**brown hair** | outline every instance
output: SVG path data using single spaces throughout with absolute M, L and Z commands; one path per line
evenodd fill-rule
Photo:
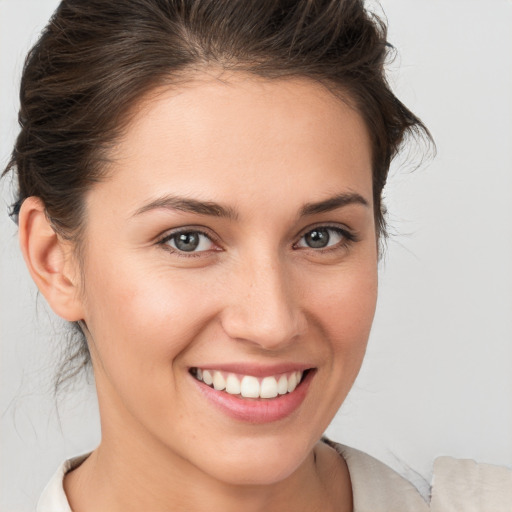
M 40 196 L 56 232 L 80 245 L 81 228 L 84 222 L 84 193 L 103 178 L 108 149 L 119 136 L 131 107 L 149 91 L 163 84 L 174 84 L 187 77 L 187 72 L 212 65 L 223 69 L 238 70 L 269 78 L 306 77 L 321 82 L 355 105 L 367 124 L 372 142 L 373 160 L 373 189 L 376 223 L 379 234 L 386 234 L 381 196 L 391 162 L 407 135 L 431 137 L 422 122 L 395 97 L 386 80 L 384 66 L 392 48 L 387 42 L 386 24 L 366 9 L 362 0 L 63 0 L 37 43 L 28 54 L 21 83 L 19 122 L 21 127 L 10 161 L 4 173 L 16 168 L 18 183 L 18 198 L 11 211 L 15 219 L 24 199 L 30 196 Z M 84 337 L 72 351 L 60 380 L 74 374 L 90 360 Z

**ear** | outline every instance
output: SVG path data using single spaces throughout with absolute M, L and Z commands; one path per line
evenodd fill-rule
M 46 215 L 44 204 L 38 197 L 30 197 L 24 200 L 19 215 L 19 237 L 21 249 L 28 269 L 38 288 L 56 314 L 68 321 L 77 321 L 83 319 L 83 313 L 79 290 L 79 275 L 78 266 L 73 255 L 71 243 L 62 239 L 53 229 Z

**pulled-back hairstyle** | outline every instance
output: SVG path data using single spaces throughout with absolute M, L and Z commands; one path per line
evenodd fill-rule
M 76 243 L 79 250 L 84 222 L 84 194 L 97 182 L 104 179 L 108 150 L 120 135 L 136 102 L 155 87 L 182 83 L 195 71 L 212 67 L 233 71 L 240 71 L 271 79 L 285 77 L 307 77 L 324 84 L 357 109 L 364 119 L 371 138 L 373 171 L 373 194 L 377 232 L 385 235 L 385 224 L 381 199 L 390 164 L 407 135 L 429 135 L 422 122 L 395 97 L 386 80 L 384 66 L 392 46 L 387 43 L 386 24 L 366 9 L 362 0 L 63 0 L 26 60 L 21 83 L 19 122 L 21 129 L 5 173 L 16 170 L 19 194 L 11 212 L 16 219 L 23 200 L 30 196 L 41 197 L 53 227 L 59 235 Z M 90 356 L 83 335 L 58 375 L 57 384 L 89 364 Z

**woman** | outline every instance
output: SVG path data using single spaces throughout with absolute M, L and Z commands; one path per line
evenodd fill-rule
M 22 83 L 21 130 L 9 168 L 17 168 L 20 196 L 12 212 L 18 219 L 22 250 L 31 275 L 55 313 L 78 326 L 84 335 L 81 354 L 90 355 L 95 376 L 102 423 L 102 442 L 91 454 L 66 464 L 44 493 L 38 510 L 367 510 L 426 510 L 426 505 L 411 485 L 363 453 L 319 440 L 355 380 L 363 357 L 375 308 L 379 241 L 385 232 L 381 196 L 391 160 L 408 133 L 428 133 L 420 121 L 390 92 L 382 72 L 387 50 L 384 26 L 367 13 L 360 2 L 179 2 L 148 0 L 113 2 L 99 1 L 64 1 L 28 59 Z

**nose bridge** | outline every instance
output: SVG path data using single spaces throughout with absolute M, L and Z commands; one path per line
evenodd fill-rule
M 293 341 L 304 329 L 304 323 L 297 294 L 290 269 L 282 263 L 277 255 L 260 253 L 240 264 L 233 276 L 231 297 L 229 307 L 224 311 L 223 328 L 230 337 L 249 341 L 269 350 L 277 349 Z

